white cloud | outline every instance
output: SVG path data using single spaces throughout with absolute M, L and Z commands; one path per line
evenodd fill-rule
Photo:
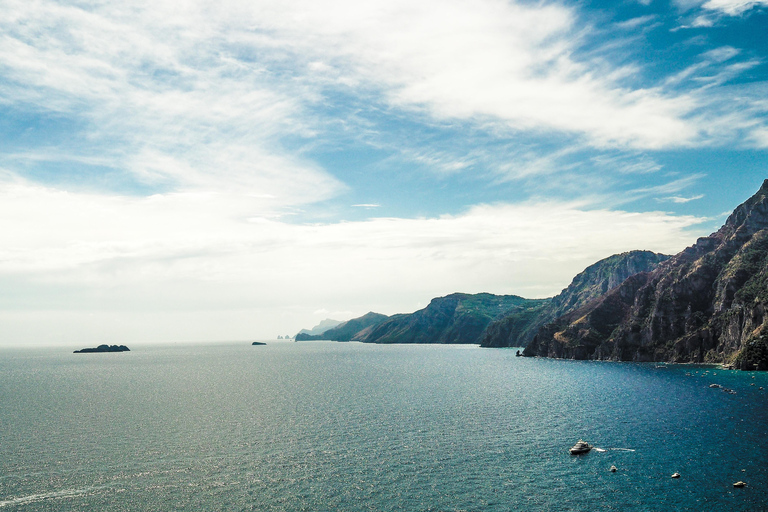
M 450 176 L 480 163 L 501 179 L 532 179 L 557 170 L 586 144 L 600 148 L 665 148 L 721 140 L 736 128 L 752 133 L 751 143 L 766 146 L 768 138 L 754 116 L 763 106 L 736 104 L 738 111 L 714 109 L 705 89 L 740 71 L 738 62 L 690 94 L 668 92 L 683 81 L 705 78 L 706 65 L 657 88 L 628 85 L 635 68 L 577 59 L 578 49 L 589 30 L 573 9 L 552 3 L 519 4 L 505 0 L 397 0 L 368 2 L 333 0 L 188 1 L 183 8 L 169 0 L 64 4 L 49 0 L 4 0 L 0 28 L 0 104 L 30 116 L 55 116 L 72 122 L 72 144 L 45 144 L 3 155 L 4 172 L 0 184 L 0 327 L 6 336 L 30 339 L 66 331 L 71 339 L 148 336 L 158 339 L 238 338 L 294 331 L 320 306 L 332 311 L 408 311 L 437 295 L 458 291 L 553 295 L 589 263 L 619 251 L 641 248 L 673 253 L 689 242 L 688 229 L 701 220 L 655 212 L 638 214 L 556 202 L 478 206 L 460 215 L 412 219 L 381 218 L 332 224 L 292 225 L 279 216 L 290 208 L 336 197 L 346 186 L 301 153 L 307 141 L 322 144 L 332 123 L 355 132 L 345 113 L 334 113 L 334 94 L 346 95 L 368 108 L 431 128 L 459 122 L 508 139 L 524 131 L 531 137 L 555 133 L 567 142 L 545 155 L 535 144 L 505 150 L 520 157 L 504 167 L 482 155 L 430 148 L 402 154 Z M 147 197 L 88 194 L 18 179 L 24 164 L 64 161 L 113 168 L 163 192 Z M 652 173 L 661 169 L 652 159 L 624 153 L 610 162 L 613 172 Z M 667 187 L 635 191 L 636 196 L 679 194 L 682 181 Z M 707 56 L 708 62 L 733 60 L 735 50 L 726 48 Z M 377 126 L 369 126 L 365 135 L 375 139 Z M 701 107 L 716 113 L 702 121 Z
M 616 24 L 617 28 L 624 30 L 631 30 L 635 29 L 640 26 L 647 25 L 658 20 L 656 15 L 646 15 L 644 16 L 640 16 L 623 21 Z
M 453 291 L 511 293 L 527 296 L 547 296 L 558 292 L 577 272 L 598 259 L 616 252 L 640 248 L 675 253 L 696 237 L 687 230 L 702 220 L 690 216 L 678 217 L 658 212 L 642 213 L 586 209 L 584 205 L 558 202 L 478 206 L 461 215 L 411 219 L 382 218 L 332 224 L 295 225 L 264 217 L 257 223 L 247 221 L 254 209 L 247 197 L 229 193 L 179 193 L 142 198 L 110 197 L 64 192 L 18 182 L 1 184 L 0 195 L 0 309 L 19 311 L 19 316 L 0 315 L 0 327 L 14 325 L 21 337 L 25 318 L 38 323 L 51 311 L 79 318 L 91 312 L 103 320 L 101 332 L 113 339 L 137 334 L 137 327 L 122 332 L 116 323 L 111 330 L 106 319 L 152 318 L 158 333 L 168 334 L 174 328 L 159 312 L 168 311 L 168 319 L 188 318 L 171 339 L 189 339 L 195 331 L 201 336 L 238 339 L 297 330 L 320 305 L 331 311 L 351 311 L 360 315 L 372 309 L 388 314 L 416 309 L 416 304 Z M 77 324 L 68 326 L 74 338 Z M 210 323 L 228 317 L 228 323 Z M 53 328 L 47 336 L 62 334 Z M 151 334 L 151 324 L 141 327 Z
M 685 96 L 669 97 L 654 89 L 627 89 L 612 80 L 610 73 L 599 72 L 570 58 L 577 40 L 576 12 L 556 5 L 530 7 L 494 0 L 479 2 L 407 2 L 403 0 L 377 4 L 334 2 L 296 2 L 286 5 L 284 9 L 255 7 L 259 19 L 278 20 L 273 33 L 280 46 L 300 45 L 303 53 L 321 52 L 333 55 L 344 76 L 356 76 L 364 82 L 381 88 L 391 104 L 404 108 L 421 109 L 439 119 L 469 119 L 498 122 L 514 130 L 555 130 L 584 136 L 596 146 L 656 147 L 688 143 L 696 138 L 696 128 L 682 119 L 696 106 L 693 99 Z M 289 16 L 286 11 L 302 11 L 302 16 Z
M 758 6 L 768 6 L 768 0 L 709 0 L 701 6 L 706 9 L 719 11 L 728 15 L 734 16 L 741 14 L 746 11 Z
M 525 5 L 499 0 L 443 0 L 368 2 L 345 0 L 240 1 L 226 0 L 213 7 L 206 2 L 187 2 L 183 11 L 169 0 L 88 6 L 65 6 L 45 0 L 7 0 L 4 11 L 9 15 L 0 24 L 0 64 L 8 81 L 0 93 L 6 102 L 28 102 L 47 109 L 85 117 L 92 126 L 89 136 L 107 145 L 118 140 L 121 154 L 140 154 L 134 159 L 117 161 L 145 180 L 202 181 L 228 167 L 228 174 L 255 188 L 287 187 L 276 194 L 297 197 L 289 185 L 298 181 L 252 165 L 261 158 L 288 160 L 276 141 L 289 134 L 312 135 L 317 126 L 305 109 L 320 99 L 328 86 L 375 92 L 393 107 L 419 111 L 438 119 L 497 123 L 509 130 L 557 131 L 578 136 L 596 146 L 655 148 L 692 143 L 699 136 L 695 125 L 685 119 L 697 105 L 694 98 L 684 95 L 670 96 L 655 88 L 630 89 L 618 82 L 623 73 L 572 58 L 583 29 L 574 10 L 555 4 Z M 301 161 L 291 163 L 321 184 L 319 195 L 335 191 L 333 182 Z M 224 161 L 202 157 L 214 153 L 232 155 Z
M 209 25 L 200 6 L 181 10 L 161 1 L 126 9 L 117 5 L 100 5 L 92 10 L 45 1 L 19 2 L 8 0 L 3 11 L 11 15 L 0 21 L 0 62 L 6 82 L 0 88 L 0 97 L 6 104 L 33 104 L 35 108 L 80 120 L 83 127 L 82 148 L 72 148 L 71 160 L 78 158 L 77 150 L 94 154 L 114 168 L 126 170 L 145 183 L 183 189 L 248 189 L 256 193 L 270 194 L 285 202 L 299 203 L 327 198 L 341 190 L 343 186 L 321 169 L 281 149 L 280 139 L 287 134 L 312 135 L 302 111 L 306 94 L 271 86 L 265 78 L 263 64 L 234 59 L 223 51 L 219 38 L 225 37 L 224 27 Z
M 713 61 L 719 63 L 721 63 L 731 59 L 738 55 L 740 52 L 739 50 L 730 46 L 722 46 L 705 52 L 702 56 L 704 59 Z
M 768 149 L 768 127 L 760 127 L 755 129 L 751 132 L 750 137 L 757 147 Z
M 683 204 L 703 198 L 705 196 L 702 194 L 690 197 L 672 196 L 659 199 L 659 201 L 667 201 L 672 202 L 678 204 Z

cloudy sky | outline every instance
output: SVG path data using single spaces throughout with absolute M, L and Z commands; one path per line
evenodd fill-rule
M 230 0 L 206 1 L 0 0 L 0 345 L 267 339 L 294 333 L 327 317 L 344 320 L 372 310 L 387 314 L 415 311 L 435 297 L 458 291 L 545 297 L 558 293 L 585 266 L 614 253 L 638 248 L 674 253 L 716 229 L 732 209 L 756 191 L 768 173 L 768 0 L 612 0 L 600 1 L 430 0 Z

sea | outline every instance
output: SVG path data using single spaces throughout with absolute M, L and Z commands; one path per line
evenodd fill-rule
M 0 509 L 26 511 L 572 511 L 768 511 L 768 375 L 708 366 L 556 360 L 516 357 L 515 350 L 453 345 L 378 345 L 355 343 L 282 341 L 254 347 L 249 343 L 138 345 L 123 353 L 74 354 L 61 348 L 0 349 Z M 570 456 L 568 449 L 581 439 L 596 447 L 586 455 Z

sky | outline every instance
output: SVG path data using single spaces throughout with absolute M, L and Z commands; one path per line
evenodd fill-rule
M 0 0 L 0 346 L 252 340 L 291 335 L 326 318 L 345 320 L 372 311 L 388 314 L 414 311 L 451 292 L 513 294 L 531 298 L 554 296 L 589 264 L 615 253 L 639 248 L 673 254 L 713 231 L 768 178 L 768 0 L 618 0 L 614 1 L 420 0 L 238 0 L 198 1 Z

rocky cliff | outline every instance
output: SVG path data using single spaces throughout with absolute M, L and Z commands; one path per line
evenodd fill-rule
M 385 321 L 372 328 L 366 336 L 361 336 L 360 340 L 373 343 L 452 343 L 477 344 L 489 324 L 494 320 L 512 311 L 522 312 L 535 309 L 548 302 L 550 299 L 527 299 L 512 295 L 495 295 L 486 293 L 472 294 L 455 293 L 447 296 L 433 299 L 427 307 L 414 313 L 394 315 Z
M 651 272 L 636 274 L 608 292 L 569 312 L 540 329 L 525 351 L 525 355 L 587 359 L 690 362 L 730 362 L 743 369 L 768 369 L 768 334 L 766 308 L 768 304 L 768 179 L 758 192 L 734 211 L 719 230 L 661 264 Z
M 360 317 L 356 318 L 342 323 L 318 335 L 313 335 L 302 333 L 297 334 L 296 341 L 318 340 L 347 341 L 358 340 L 367 336 L 371 329 L 389 318 L 388 316 L 378 313 L 370 312 Z
M 495 347 L 526 346 L 534 337 L 540 328 L 567 313 L 581 307 L 624 282 L 627 278 L 635 274 L 652 270 L 670 257 L 649 251 L 632 251 L 608 257 L 588 267 L 574 278 L 568 287 L 549 301 L 542 304 L 538 308 L 521 311 L 513 311 L 496 320 L 489 325 L 481 340 L 481 346 Z

